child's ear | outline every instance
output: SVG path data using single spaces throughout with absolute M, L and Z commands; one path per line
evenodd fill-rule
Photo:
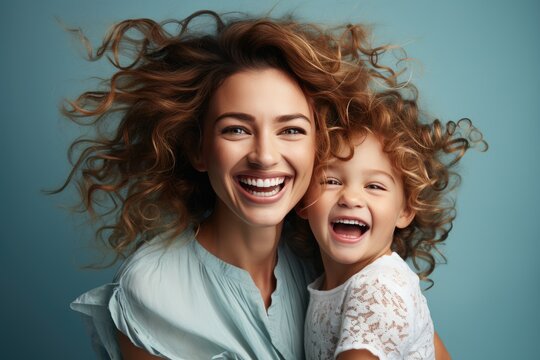
M 400 215 L 396 223 L 396 227 L 399 228 L 405 228 L 411 223 L 415 216 L 415 211 L 411 209 L 407 208 L 407 209 L 402 210 Z

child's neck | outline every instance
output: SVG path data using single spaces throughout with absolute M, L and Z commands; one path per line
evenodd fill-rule
M 362 270 L 367 266 L 381 257 L 385 255 L 389 255 L 393 252 L 389 249 L 376 256 L 369 258 L 350 264 L 344 264 L 335 261 L 327 255 L 321 252 L 321 255 L 325 271 L 323 283 L 322 282 L 320 290 L 331 290 L 341 285 L 354 275 Z
M 230 216 L 230 211 L 218 207 L 211 216 L 202 223 L 197 235 L 197 239 L 202 246 L 211 253 L 225 262 L 245 270 L 249 273 L 260 292 L 266 307 L 269 308 L 271 296 L 276 286 L 276 281 L 274 275 L 274 269 L 277 262 L 277 249 L 280 237 L 282 224 L 266 227 L 255 227 L 247 224 L 235 216 Z

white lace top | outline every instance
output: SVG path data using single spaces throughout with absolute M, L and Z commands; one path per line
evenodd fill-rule
M 418 277 L 395 252 L 378 259 L 338 287 L 328 291 L 319 291 L 323 276 L 309 285 L 310 299 L 305 325 L 305 347 L 307 359 L 334 359 L 342 352 L 354 349 L 366 349 L 381 359 L 434 359 L 434 329 L 425 297 L 421 293 Z

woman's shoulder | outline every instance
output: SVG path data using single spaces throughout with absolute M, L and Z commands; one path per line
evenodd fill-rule
M 194 235 L 192 229 L 188 228 L 178 236 L 172 238 L 167 234 L 157 236 L 144 244 L 126 259 L 116 274 L 114 281 L 124 290 L 132 290 L 137 294 L 139 287 L 145 294 L 149 292 L 151 288 L 167 281 L 169 277 L 187 273 L 182 268 L 190 265 L 190 260 L 193 256 L 193 247 Z

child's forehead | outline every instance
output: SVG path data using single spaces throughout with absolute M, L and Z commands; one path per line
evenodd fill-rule
M 360 134 L 354 134 L 348 137 L 348 140 L 344 141 L 336 147 L 333 155 L 326 163 L 326 168 L 332 170 L 342 169 L 351 166 L 366 168 L 382 168 L 389 172 L 393 172 L 394 167 L 388 153 L 384 150 L 384 146 L 380 137 L 371 133 L 364 133 Z
M 374 148 L 382 150 L 382 142 L 379 136 L 364 130 L 363 132 L 355 132 L 337 140 L 334 147 L 334 156 L 329 160 L 335 162 L 343 162 L 343 158 L 347 157 L 356 156 L 365 151 L 366 148 Z

